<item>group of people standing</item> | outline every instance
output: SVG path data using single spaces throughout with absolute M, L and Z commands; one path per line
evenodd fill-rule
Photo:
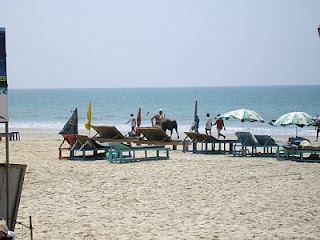
M 211 135 L 212 126 L 216 126 L 218 137 L 219 138 L 220 136 L 226 138 L 226 136 L 221 133 L 222 129 L 226 130 L 223 119 L 220 116 L 220 114 L 218 114 L 216 119 L 214 123 L 208 112 L 206 116 L 207 116 L 205 126 L 205 133 Z M 163 115 L 163 111 L 164 110 L 160 109 L 158 114 L 156 114 L 151 118 L 151 122 L 152 126 L 157 126 L 161 127 L 164 118 Z M 136 129 L 136 125 L 137 123 L 136 119 L 132 113 L 129 120 L 125 123 L 127 124 L 130 123 L 131 127 L 131 133 L 135 134 Z M 198 132 L 199 123 L 199 119 L 197 115 L 196 117 L 196 121 L 194 124 L 194 128 L 195 132 Z
M 206 116 L 205 129 L 205 133 L 211 135 L 212 126 L 214 126 L 216 125 L 217 132 L 218 134 L 218 138 L 221 136 L 225 138 L 227 137 L 220 132 L 224 129 L 225 130 L 226 130 L 223 119 L 220 116 L 220 114 L 218 114 L 216 119 L 214 123 L 213 124 L 213 119 L 211 118 L 209 113 L 208 112 Z M 195 115 L 195 121 L 192 126 L 190 131 L 193 131 L 197 133 L 199 132 L 199 119 L 198 115 Z

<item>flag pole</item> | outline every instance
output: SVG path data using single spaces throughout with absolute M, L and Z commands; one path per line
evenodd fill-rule
M 8 128 L 9 123 L 7 122 L 5 122 L 6 143 L 6 188 L 6 203 L 7 207 L 6 212 L 6 219 L 7 225 L 11 227 L 11 222 L 9 206 L 10 202 L 9 196 L 11 195 L 9 193 L 10 189 L 10 182 L 9 173 L 10 175 L 9 166 L 10 168 L 9 161 L 9 126 Z

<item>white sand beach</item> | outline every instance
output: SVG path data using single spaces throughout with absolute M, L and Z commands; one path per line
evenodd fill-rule
M 274 158 L 236 157 L 225 155 L 207 155 L 184 153 L 178 150 L 170 152 L 170 160 L 131 163 L 127 164 L 112 164 L 106 161 L 95 161 L 89 162 L 58 160 L 58 148 L 63 139 L 56 131 L 26 130 L 20 130 L 21 141 L 10 141 L 10 163 L 27 164 L 27 168 L 18 215 L 18 221 L 28 224 L 29 216 L 33 218 L 34 239 L 320 239 L 320 163 L 302 163 L 287 161 L 278 161 Z M 17 224 L 15 231 L 19 239 L 30 239 L 28 230 Z M 5 146 L 3 140 L 0 144 L 2 152 Z

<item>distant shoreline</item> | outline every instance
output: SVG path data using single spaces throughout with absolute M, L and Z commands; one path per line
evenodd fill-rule
M 163 89 L 184 88 L 240 88 L 253 87 L 251 88 L 260 87 L 287 87 L 312 86 L 320 86 L 320 84 L 299 84 L 295 85 L 254 85 L 256 86 L 250 85 L 237 85 L 239 86 L 234 85 L 226 86 L 228 85 L 212 86 L 170 86 L 166 87 L 160 86 L 152 86 L 140 87 L 142 86 L 134 87 L 135 86 L 127 87 L 112 87 L 108 88 L 108 87 L 99 88 L 89 87 L 69 88 L 70 87 L 64 88 L 9 88 L 7 89 L 11 90 L 71 90 L 80 89 L 78 90 L 85 89 Z

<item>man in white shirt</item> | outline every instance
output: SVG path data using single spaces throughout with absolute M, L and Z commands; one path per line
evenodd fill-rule
M 207 135 L 209 133 L 211 136 L 212 122 L 212 118 L 210 118 L 210 114 L 208 112 L 207 114 L 207 118 L 206 120 L 205 131 Z
M 130 123 L 131 127 L 131 132 L 134 133 L 135 133 L 136 123 L 136 119 L 132 113 L 130 116 L 130 118 L 126 124 Z

